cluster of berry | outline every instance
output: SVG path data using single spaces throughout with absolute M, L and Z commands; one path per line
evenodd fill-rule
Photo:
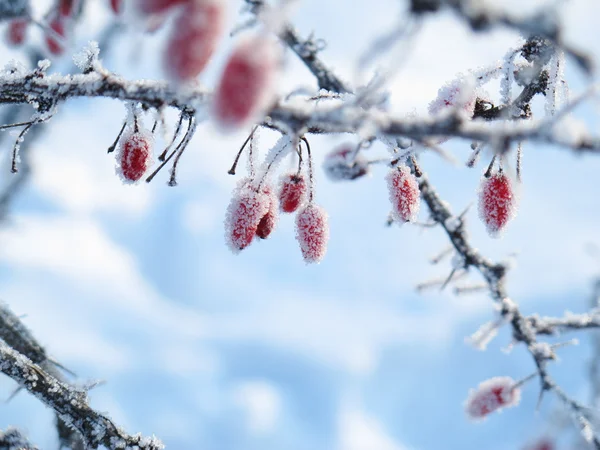
M 263 176 L 255 176 L 252 172 L 250 177 L 241 180 L 235 190 L 227 212 L 225 223 L 225 237 L 230 248 L 236 253 L 250 245 L 256 235 L 260 239 L 268 238 L 277 224 L 279 212 L 288 213 L 296 213 L 296 237 L 306 263 L 319 263 L 325 255 L 329 236 L 328 217 L 324 209 L 313 202 L 313 185 L 312 164 L 309 146 L 306 140 L 309 162 L 308 167 L 309 175 L 307 180 L 302 172 L 301 157 L 297 171 L 289 172 L 282 175 L 277 190 L 269 181 L 269 171 L 272 167 L 274 160 L 267 164 Z M 278 152 L 281 154 L 288 149 L 284 148 Z M 280 155 L 275 154 L 275 159 Z

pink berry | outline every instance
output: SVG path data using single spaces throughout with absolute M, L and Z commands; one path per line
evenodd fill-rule
M 65 23 L 63 18 L 57 15 L 50 23 L 49 25 L 53 33 L 49 31 L 46 32 L 46 42 L 48 50 L 54 55 L 61 55 L 64 51 L 64 42 L 66 38 Z
M 138 11 L 144 15 L 148 15 L 159 14 L 165 13 L 169 9 L 182 4 L 189 3 L 200 2 L 196 0 L 137 0 L 136 6 Z M 110 1 L 114 3 L 114 0 Z
M 300 245 L 303 258 L 306 263 L 319 263 L 324 257 L 326 252 L 329 235 L 329 227 L 327 214 L 324 209 L 313 204 L 309 204 L 301 211 L 296 215 L 296 237 Z
M 295 212 L 303 202 L 306 194 L 307 185 L 303 176 L 295 174 L 288 174 L 283 177 L 279 193 L 279 203 L 281 211 L 288 213 Z
M 120 149 L 117 155 L 117 171 L 121 176 L 125 183 L 133 183 L 138 181 L 143 177 L 151 163 L 152 137 L 145 133 L 139 132 L 134 132 L 129 135 L 122 138 Z
M 7 38 L 9 43 L 13 45 L 19 45 L 23 43 L 26 36 L 26 32 L 28 24 L 28 19 L 18 18 L 13 20 L 9 24 Z
M 164 67 L 171 79 L 177 82 L 188 82 L 195 79 L 204 69 L 212 57 L 224 28 L 226 11 L 224 0 L 204 0 L 202 1 L 190 1 L 181 9 L 172 29 L 164 56 Z
M 115 14 L 119 14 L 122 12 L 123 8 L 123 0 L 110 0 L 110 5 L 112 10 Z
M 270 204 L 269 196 L 263 192 L 259 192 L 252 184 L 246 180 L 241 182 L 234 192 L 231 202 L 228 208 L 225 224 L 225 233 L 226 241 L 233 252 L 236 253 L 250 245 L 257 231 L 258 226 L 262 219 L 269 212 Z
M 71 17 L 75 11 L 75 9 L 78 3 L 78 0 L 60 0 L 59 5 L 59 13 L 64 17 Z
M 411 172 L 408 166 L 403 165 L 391 170 L 386 177 L 388 185 L 389 197 L 392 204 L 392 208 L 394 219 L 400 223 L 416 221 L 420 206 L 420 192 L 418 182 L 416 178 Z
M 263 189 L 263 193 L 268 196 L 269 200 L 269 205 L 267 213 L 263 216 L 258 225 L 256 232 L 257 236 L 262 239 L 266 239 L 271 234 L 275 227 L 277 223 L 278 219 L 278 201 L 277 197 L 274 193 L 273 189 L 269 186 L 265 186 Z
M 474 420 L 479 420 L 483 419 L 492 412 L 500 410 L 504 408 L 515 406 L 520 402 L 520 390 L 516 385 L 513 379 L 509 377 L 495 377 L 480 383 L 476 390 L 471 390 L 465 404 L 465 409 L 468 417 Z
M 501 232 L 509 221 L 511 220 L 515 213 L 516 200 L 511 181 L 505 173 L 500 172 L 488 177 L 484 177 L 481 182 L 479 193 L 479 214 L 487 229 L 489 234 L 493 237 L 498 237 Z
M 257 35 L 241 42 L 234 50 L 230 56 L 222 74 L 214 96 L 213 113 L 216 121 L 223 129 L 239 128 L 252 121 L 270 105 L 274 97 L 274 86 L 279 65 L 279 47 L 267 37 L 262 35 Z
M 333 181 L 353 180 L 368 174 L 369 172 L 369 166 L 367 160 L 356 154 L 356 144 L 347 143 L 343 144 L 326 155 L 323 163 L 323 167 L 328 177 Z

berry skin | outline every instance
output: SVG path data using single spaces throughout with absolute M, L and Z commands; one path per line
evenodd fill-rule
M 269 211 L 270 205 L 270 200 L 268 195 L 263 192 L 259 192 L 248 180 L 242 180 L 234 192 L 231 202 L 228 208 L 225 223 L 225 236 L 227 244 L 234 253 L 238 253 L 249 245 L 250 245 L 257 232 L 258 227 L 261 221 Z
M 78 3 L 78 0 L 60 0 L 59 5 L 59 12 L 61 16 L 66 17 L 71 17 L 73 14 Z
M 281 211 L 287 213 L 293 213 L 300 207 L 304 200 L 307 188 L 306 181 L 302 175 L 288 174 L 283 177 L 280 188 L 279 195 L 279 203 Z
M 481 185 L 479 191 L 479 214 L 486 227 L 489 234 L 493 237 L 498 237 L 506 225 L 513 217 L 515 213 L 516 199 L 509 177 L 504 172 L 499 172 L 491 176 L 482 178 Z
M 180 83 L 190 82 L 200 74 L 209 62 L 215 50 L 224 28 L 226 11 L 225 4 L 222 0 L 205 0 L 201 1 L 190 1 L 179 11 L 168 40 L 163 63 L 166 72 L 173 81 Z
M 18 18 L 11 21 L 8 28 L 7 39 L 9 43 L 16 46 L 21 45 L 24 41 L 26 36 L 26 32 L 28 24 L 28 19 Z
M 112 10 L 115 14 L 119 14 L 122 12 L 123 8 L 123 0 L 110 0 L 110 6 Z
M 416 221 L 420 206 L 420 192 L 417 179 L 406 165 L 403 165 L 391 170 L 386 177 L 389 193 L 389 197 L 392 204 L 394 219 L 400 223 Z
M 277 223 L 278 219 L 278 200 L 273 190 L 270 186 L 265 186 L 263 189 L 263 193 L 268 196 L 269 205 L 267 213 L 263 216 L 258 225 L 256 232 L 257 236 L 262 239 L 266 239 L 271 234 L 275 227 Z
M 146 15 L 161 14 L 176 6 L 187 3 L 194 3 L 194 0 L 137 0 L 137 9 L 141 14 Z M 111 0 L 111 3 L 114 3 L 114 0 Z M 198 0 L 196 3 L 200 3 Z
M 333 181 L 354 180 L 369 173 L 369 166 L 367 161 L 359 155 L 353 158 L 355 153 L 356 145 L 352 144 L 344 144 L 327 154 L 323 163 L 323 167 L 328 177 Z
M 520 389 L 515 386 L 515 381 L 509 377 L 494 377 L 479 384 L 476 390 L 471 390 L 465 404 L 465 410 L 469 418 L 473 420 L 482 420 L 490 413 L 505 408 L 515 406 L 520 402 Z
M 137 182 L 143 177 L 151 163 L 152 151 L 152 139 L 151 135 L 141 132 L 134 132 L 122 138 L 120 148 L 117 154 L 117 172 L 121 177 L 124 183 L 129 184 Z
M 326 253 L 329 236 L 328 216 L 324 209 L 311 203 L 298 213 L 296 217 L 296 237 L 300 245 L 303 258 L 306 263 L 319 263 L 324 257 Z
M 56 56 L 60 55 L 65 51 L 64 42 L 66 38 L 65 23 L 63 18 L 57 15 L 49 24 L 50 28 L 55 32 L 53 33 L 46 31 L 46 41 L 47 47 L 50 53 Z M 59 40 L 58 36 L 60 36 L 63 41 Z M 59 35 L 55 37 L 54 33 L 57 35 Z
M 213 116 L 217 124 L 224 130 L 228 130 L 242 127 L 253 120 L 268 107 L 274 98 L 274 86 L 279 66 L 279 47 L 266 36 L 257 35 L 241 42 L 234 50 L 230 56 L 222 74 L 219 84 L 215 92 L 213 106 Z

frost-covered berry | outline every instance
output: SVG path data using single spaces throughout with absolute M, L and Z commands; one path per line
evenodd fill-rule
M 516 211 L 516 198 L 510 178 L 503 172 L 499 172 L 488 177 L 483 176 L 479 191 L 479 214 L 486 227 L 489 234 L 493 237 L 498 237 L 508 222 L 513 218 Z
M 355 156 L 356 145 L 352 144 L 343 144 L 326 155 L 323 164 L 323 168 L 328 177 L 333 181 L 353 180 L 368 174 L 369 172 L 369 166 L 367 160 L 358 155 Z
M 186 3 L 200 3 L 200 0 L 137 0 L 136 5 L 137 9 L 141 14 L 146 15 L 161 14 L 176 6 Z
M 214 95 L 213 114 L 216 123 L 223 129 L 239 128 L 250 122 L 265 109 L 270 105 L 274 98 L 276 77 L 279 67 L 280 53 L 279 46 L 268 37 L 263 35 L 257 35 L 243 41 L 234 49 L 227 62 Z
M 70 17 L 74 14 L 75 10 L 78 5 L 78 0 L 60 0 L 58 9 L 60 14 L 64 17 Z
M 464 112 L 470 117 L 473 117 L 477 96 L 475 91 L 470 85 L 470 80 L 462 76 L 441 87 L 438 92 L 437 98 L 429 104 L 429 113 L 434 115 L 451 108 L 455 108 Z
M 412 222 L 416 221 L 420 206 L 420 192 L 418 182 L 415 176 L 411 172 L 410 168 L 404 164 L 391 170 L 386 177 L 393 214 L 395 220 L 401 223 L 406 222 Z
M 518 405 L 520 398 L 520 390 L 513 379 L 509 377 L 494 377 L 479 384 L 477 388 L 471 390 L 465 404 L 465 410 L 469 418 L 473 420 L 482 420 L 490 413 L 501 409 Z
M 115 14 L 119 14 L 122 12 L 123 8 L 123 0 L 110 0 L 110 6 L 112 10 Z
M 122 137 L 120 146 L 116 156 L 117 160 L 116 169 L 124 183 L 134 183 L 138 181 L 143 177 L 151 163 L 153 138 L 149 133 L 137 131 Z
M 224 0 L 204 0 L 200 1 L 188 1 L 179 12 L 168 39 L 163 61 L 165 71 L 173 81 L 184 83 L 194 80 L 204 69 L 212 57 L 224 28 L 226 10 Z
M 281 181 L 279 193 L 279 203 L 281 211 L 288 213 L 295 212 L 301 205 L 304 201 L 306 195 L 307 185 L 304 176 L 293 173 L 284 175 Z
M 296 238 L 300 245 L 303 258 L 306 263 L 318 263 L 324 258 L 327 248 L 327 244 L 329 237 L 328 215 L 322 207 L 310 203 L 296 215 Z
M 7 39 L 10 44 L 15 45 L 19 45 L 23 43 L 26 36 L 26 32 L 28 24 L 28 20 L 23 18 L 18 18 L 13 20 L 9 23 L 7 35 Z
M 243 180 L 234 191 L 233 196 L 228 208 L 225 221 L 225 235 L 226 241 L 231 250 L 236 253 L 247 247 L 252 241 L 256 233 L 261 219 L 269 212 L 270 202 L 269 196 L 263 192 L 259 192 L 249 181 Z
M 256 232 L 257 236 L 262 239 L 266 239 L 271 234 L 275 227 L 277 223 L 279 214 L 278 213 L 278 200 L 275 194 L 273 189 L 269 186 L 265 186 L 263 189 L 263 193 L 268 196 L 269 201 L 269 205 L 267 213 L 262 217 L 258 225 Z
M 49 24 L 49 26 L 52 31 L 46 31 L 46 44 L 48 49 L 52 54 L 57 56 L 63 54 L 65 47 L 66 33 L 64 17 L 59 16 L 54 17 Z

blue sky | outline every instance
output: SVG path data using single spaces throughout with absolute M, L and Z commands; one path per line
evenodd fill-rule
M 419 296 L 413 287 L 423 280 L 448 274 L 448 262 L 432 267 L 427 260 L 448 245 L 440 230 L 409 226 L 385 228 L 389 207 L 382 166 L 374 169 L 372 176 L 352 183 L 331 183 L 318 169 L 316 199 L 330 214 L 331 236 L 327 257 L 319 266 L 305 266 L 295 243 L 292 217 L 283 217 L 272 237 L 234 256 L 224 244 L 222 221 L 235 180 L 226 173 L 245 134 L 221 136 L 208 124 L 202 125 L 183 159 L 177 188 L 166 187 L 166 171 L 150 185 L 122 186 L 114 173 L 114 159 L 105 153 L 119 129 L 125 110 L 116 100 L 70 100 L 33 148 L 34 178 L 14 206 L 12 218 L 0 231 L 0 297 L 9 303 L 56 359 L 77 373 L 80 380 L 107 380 L 90 393 L 93 407 L 106 412 L 128 431 L 158 435 L 170 449 L 245 450 L 272 448 L 294 450 L 517 449 L 544 432 L 556 404 L 549 396 L 536 414 L 537 385 L 527 385 L 521 405 L 478 424 L 468 423 L 461 406 L 470 388 L 493 376 L 527 377 L 534 369 L 528 356 L 520 347 L 507 355 L 501 351 L 511 340 L 505 329 L 484 353 L 464 345 L 464 338 L 493 317 L 493 304 L 484 294 L 465 297 L 431 291 Z M 491 258 L 515 260 L 507 288 L 526 313 L 561 314 L 564 310 L 583 311 L 587 305 L 591 279 L 599 265 L 585 253 L 586 243 L 598 241 L 598 158 L 574 155 L 565 150 L 527 144 L 524 149 L 524 179 L 518 215 L 501 240 L 490 240 L 472 207 L 467 220 L 473 243 Z M 496 62 L 519 37 L 501 30 L 476 39 L 450 15 L 427 21 L 391 83 L 393 109 L 399 113 L 423 113 L 440 86 L 459 72 Z M 323 55 L 344 78 L 355 83 L 365 76 L 355 74 L 356 57 L 375 34 L 396 23 L 402 1 L 347 2 L 303 0 L 292 18 L 304 36 L 313 30 L 329 44 Z M 132 78 L 161 78 L 159 58 L 164 34 L 148 37 L 128 32 L 105 60 L 106 67 Z M 431 154 L 421 159 L 429 178 L 457 213 L 476 200 L 475 193 L 483 165 L 474 170 L 451 165 Z M 0 427 L 21 426 L 42 449 L 56 446 L 51 412 L 23 392 L 0 410 Z M 591 18 L 600 8 L 588 0 L 573 0 L 562 15 L 572 28 L 567 38 L 599 57 L 598 32 Z M 585 362 L 589 355 L 585 334 L 580 346 L 564 348 L 552 371 L 573 396 L 586 400 Z M 110 15 L 100 2 L 94 2 L 88 22 L 80 28 L 73 50 L 95 37 Z M 290 54 L 281 90 L 315 83 Z M 324 154 L 348 136 L 311 138 L 318 167 Z M 443 146 L 463 162 L 469 155 L 469 142 L 451 140 Z M 577 116 L 598 130 L 597 102 L 579 110 Z M 201 80 L 211 87 L 223 61 L 224 49 Z M 568 72 L 574 94 L 582 89 L 584 79 L 574 70 Z M 15 385 L 3 378 L 0 391 L 6 398 Z M 276 137 L 264 134 L 260 150 L 265 151 Z M 68 70 L 69 60 L 56 61 L 56 70 Z M 3 48 L 3 61 L 19 55 Z M 382 148 L 374 147 L 371 154 L 385 154 Z

